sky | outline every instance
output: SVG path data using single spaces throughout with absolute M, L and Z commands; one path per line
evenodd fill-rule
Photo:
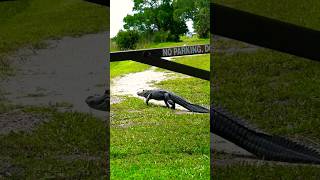
M 111 38 L 115 36 L 121 28 L 122 30 L 124 25 L 123 20 L 124 17 L 129 14 L 133 14 L 132 11 L 132 9 L 134 5 L 133 0 L 111 0 L 110 3 L 110 34 Z M 190 22 L 189 20 L 187 23 L 189 31 L 193 32 L 192 24 L 191 20 Z
M 124 22 L 123 24 L 123 19 L 126 15 L 131 14 L 132 14 L 132 9 L 134 5 L 132 0 L 111 0 L 110 3 L 110 34 L 111 38 L 115 36 L 118 32 L 119 30 L 123 28 Z

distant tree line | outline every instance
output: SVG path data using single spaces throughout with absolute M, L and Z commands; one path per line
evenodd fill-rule
M 210 12 L 209 8 L 210 0 L 138 0 L 134 0 L 133 15 L 127 15 L 124 19 L 124 30 L 120 30 L 114 39 L 120 49 L 134 49 L 139 41 L 147 40 L 154 42 L 163 42 L 172 41 L 176 42 L 180 40 L 179 37 L 188 32 L 186 21 L 191 20 L 193 21 L 193 27 L 200 38 L 208 38 L 209 34 L 210 16 Z

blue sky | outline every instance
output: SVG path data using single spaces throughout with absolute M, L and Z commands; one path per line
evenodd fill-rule
M 132 10 L 134 3 L 133 5 L 133 0 L 111 0 L 110 3 L 110 34 L 111 38 L 115 36 L 119 30 L 123 28 L 123 18 L 128 14 L 132 14 Z M 191 21 L 187 22 L 187 23 L 189 30 L 189 31 L 193 31 L 192 27 L 192 23 Z

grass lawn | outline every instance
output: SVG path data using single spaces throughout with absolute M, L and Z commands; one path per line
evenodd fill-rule
M 253 179 L 266 180 L 280 179 L 287 180 L 297 179 L 302 180 L 307 179 L 314 180 L 318 180 L 320 177 L 319 171 L 319 167 L 311 166 L 296 166 L 276 165 L 272 165 L 268 164 L 262 165 L 252 165 L 241 164 L 237 165 L 223 167 L 219 167 L 215 170 L 213 178 L 218 179 L 239 180 L 237 179 L 249 180 Z
M 216 105 L 222 105 L 234 114 L 245 119 L 266 132 L 291 138 L 306 143 L 320 143 L 320 100 L 318 92 L 320 91 L 320 64 L 316 62 L 268 50 L 261 50 L 253 53 L 219 54 L 214 54 L 214 82 L 213 99 Z M 282 177 L 285 179 L 292 179 L 289 177 L 304 177 L 308 179 L 315 179 L 319 178 L 320 167 L 303 166 L 299 167 L 267 165 L 258 166 L 254 165 L 234 164 L 228 167 L 218 167 L 214 169 L 215 173 L 214 178 L 227 178 L 235 179 L 240 176 L 246 179 L 253 179 L 260 178 L 264 179 Z M 248 174 L 243 174 L 242 171 L 249 172 Z
M 296 57 L 267 50 L 261 50 L 254 53 L 240 53 L 231 55 L 227 54 L 215 54 L 214 59 L 215 69 L 214 74 L 215 78 L 214 100 L 217 104 L 221 104 L 233 112 L 271 133 L 275 133 L 281 135 L 291 135 L 297 138 L 306 136 L 311 138 L 320 142 L 320 130 L 318 125 L 320 125 L 320 101 L 318 92 L 320 91 L 320 63 Z
M 181 113 L 177 110 L 173 110 L 154 105 L 147 106 L 141 99 L 127 97 L 125 101 L 111 106 L 112 117 L 111 132 L 111 179 L 118 179 L 209 179 L 210 175 L 210 149 L 209 120 L 209 114 L 189 114 Z M 177 94 L 196 104 L 209 105 L 210 98 L 209 83 L 210 82 L 194 78 L 180 78 L 172 80 L 165 80 L 155 85 L 160 88 L 175 92 Z M 209 69 L 210 60 L 208 54 L 203 57 L 192 58 L 186 57 L 177 59 L 178 62 L 205 69 Z
M 107 128 L 105 122 L 92 116 L 74 112 L 61 113 L 56 111 L 54 107 L 43 108 L 33 107 L 24 107 L 19 111 L 30 115 L 39 116 L 46 119 L 46 123 L 43 123 L 35 128 L 32 132 L 25 132 L 11 133 L 7 135 L 0 135 L 0 153 L 1 151 L 0 162 L 1 171 L 5 171 L 5 174 L 1 174 L 0 178 L 7 177 L 13 179 L 67 178 L 72 178 L 76 179 L 87 178 L 97 179 L 106 178 L 106 142 Z
M 82 0 L 68 0 L 70 1 L 58 0 L 54 1 L 48 0 L 17 0 L 15 1 L 8 1 L 0 2 L 0 65 L 0 77 L 13 73 L 13 70 L 10 65 L 11 64 L 6 57 L 8 55 L 21 47 L 30 46 L 33 48 L 43 48 L 47 46 L 42 41 L 49 39 L 55 39 L 67 36 L 78 36 L 84 34 L 106 31 L 109 27 L 109 9 L 101 6 L 86 2 Z
M 112 105 L 111 112 L 115 113 L 112 118 L 111 133 L 111 149 L 110 153 L 111 163 L 111 179 L 132 179 L 134 178 L 143 179 L 208 179 L 210 175 L 210 151 L 209 146 L 210 142 L 209 129 L 209 114 L 177 114 L 170 109 L 157 106 L 146 106 L 142 100 L 134 98 L 129 98 L 120 104 Z
M 320 91 L 320 63 L 273 51 L 261 49 L 255 52 L 230 54 L 226 53 L 218 53 L 214 54 L 214 70 L 212 74 L 214 77 L 213 100 L 216 105 L 221 105 L 237 116 L 242 117 L 252 124 L 268 133 L 284 136 L 308 144 L 313 143 L 320 144 L 320 100 L 318 92 Z M 213 178 L 224 179 L 237 179 L 240 177 L 244 179 L 272 179 L 280 177 L 284 179 L 319 179 L 320 167 L 309 166 L 269 165 L 264 165 L 246 164 L 242 163 L 240 164 L 233 164 L 226 167 L 222 166 L 215 167 Z M 225 158 L 222 156 L 214 156 L 218 159 Z
M 140 72 L 148 69 L 151 67 L 148 65 L 144 64 L 133 61 L 121 61 L 119 62 L 111 62 L 110 65 L 110 78 L 112 78 L 126 74 L 131 73 Z
M 250 1 L 228 0 L 210 0 L 212 2 L 234 8 L 253 13 L 259 15 L 264 16 L 283 21 L 310 28 L 320 30 L 320 25 L 319 21 L 320 15 L 320 1 L 314 0 L 308 0 L 304 1 L 296 0 L 282 0 L 279 5 L 279 1 L 275 0 L 261 1 L 263 0 L 255 1 Z
M 0 178 L 23 179 L 58 178 L 72 178 L 76 179 L 87 178 L 97 179 L 106 178 L 106 135 L 107 133 L 106 122 L 89 115 L 75 112 L 63 113 L 56 111 L 54 107 L 43 108 L 35 107 L 9 107 L 5 101 L 1 97 L 1 87 L 0 90 L 0 109 L 1 115 L 14 111 L 22 112 L 26 115 L 39 115 L 46 118 L 48 122 L 38 125 L 32 132 L 24 132 L 12 133 L 5 135 L 0 135 Z M 42 48 L 46 47 L 43 40 L 52 39 L 57 39 L 66 36 L 78 36 L 84 34 L 100 32 L 106 31 L 109 27 L 109 17 L 107 8 L 80 0 L 57 0 L 53 1 L 49 0 L 18 0 L 0 2 L 0 77 L 12 74 L 11 61 L 10 63 L 6 57 L 21 47 Z
M 320 100 L 319 96 L 320 84 L 320 63 L 268 50 L 261 50 L 256 52 L 229 54 L 217 53 L 214 55 L 213 74 L 214 78 L 213 99 L 215 103 L 222 105 L 234 114 L 243 118 L 266 132 L 291 138 L 308 144 L 311 142 L 318 144 L 320 143 L 319 124 L 320 126 Z M 320 16 L 320 2 L 313 0 L 308 1 L 288 0 L 283 0 L 279 6 L 279 1 L 274 0 L 264 1 L 254 1 L 218 0 L 213 2 L 260 15 L 319 30 L 320 26 L 318 20 Z M 250 164 L 234 164 L 227 166 L 221 166 L 215 167 L 213 178 L 222 179 L 261 179 L 319 179 L 320 175 L 320 168 L 315 166 L 301 166 L 279 165 L 272 164 L 268 165 Z M 239 46 L 231 43 L 227 46 Z
M 82 0 L 57 0 L 53 1 L 49 0 L 18 0 L 14 1 L 10 1 L 0 2 L 0 50 L 0 54 L 8 53 L 26 45 L 32 45 L 36 47 L 42 47 L 42 42 L 46 39 L 59 38 L 65 36 L 73 36 L 90 33 L 106 31 L 109 23 L 108 12 L 109 10 L 105 7 L 86 2 Z

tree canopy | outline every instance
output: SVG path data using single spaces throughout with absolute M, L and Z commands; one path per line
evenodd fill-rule
M 188 29 L 186 23 L 189 19 L 193 21 L 193 27 L 200 38 L 208 38 L 210 30 L 210 0 L 139 0 L 134 0 L 133 15 L 127 15 L 124 19 L 124 31 L 120 31 L 115 39 L 120 49 L 131 49 L 135 47 L 137 42 L 153 42 L 176 41 L 180 40 L 180 36 L 188 32 Z
M 181 18 L 174 18 L 174 8 L 172 0 L 134 0 L 134 15 L 127 15 L 124 19 L 125 24 L 124 25 L 125 30 L 136 30 L 142 32 L 150 33 L 159 32 L 168 32 L 168 40 L 179 41 L 179 36 L 189 31 L 188 30 L 185 19 Z
M 185 20 L 190 19 L 193 21 L 193 27 L 198 34 L 201 38 L 206 38 L 209 36 L 210 28 L 210 0 L 174 0 L 173 3 L 175 11 L 174 10 L 175 19 L 180 18 Z

